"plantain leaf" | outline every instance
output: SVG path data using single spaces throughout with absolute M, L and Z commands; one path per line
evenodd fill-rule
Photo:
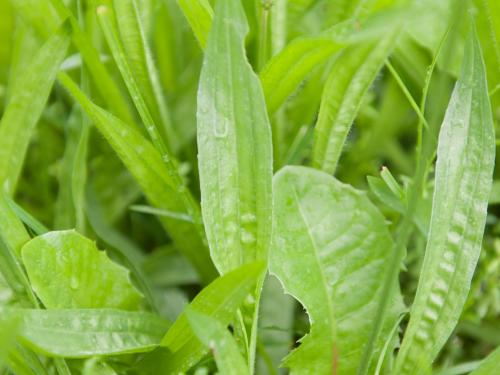
M 202 210 L 212 257 L 219 271 L 225 273 L 245 263 L 266 259 L 271 235 L 272 144 L 270 126 L 260 82 L 245 57 L 244 42 L 248 29 L 244 11 L 239 1 L 220 0 L 217 4 L 213 26 L 209 36 L 202 69 L 198 94 L 198 144 Z
M 438 146 L 434 195 L 429 235 L 422 269 L 408 327 L 394 369 L 395 374 L 416 374 L 429 368 L 456 325 L 468 294 L 472 277 L 480 252 L 487 210 L 487 203 L 491 188 L 495 153 L 495 140 L 493 124 L 481 51 L 473 29 L 467 40 L 461 75 L 454 89 L 441 129 Z
M 44 108 L 54 82 L 60 65 L 66 54 L 69 44 L 69 33 L 68 26 L 65 22 L 56 33 L 49 38 L 32 59 L 30 64 L 15 81 L 15 89 L 10 94 L 10 100 L 0 122 L 0 187 L 11 194 L 15 191 L 32 134 Z
M 114 308 L 132 310 L 140 308 L 141 296 L 129 280 L 128 270 L 112 262 L 103 251 L 98 250 L 95 243 L 72 230 L 67 231 L 55 231 L 36 237 L 22 247 L 22 259 L 33 289 L 45 306 L 50 309 L 79 308 Z
M 1 312 L 8 316 L 16 316 L 21 320 L 19 333 L 24 344 L 33 350 L 48 356 L 78 358 L 94 356 L 144 352 L 152 350 L 158 345 L 168 326 L 166 321 L 152 314 L 144 312 L 133 312 L 111 309 L 75 309 L 45 310 L 23 309 L 5 309 Z
M 245 265 L 218 278 L 200 292 L 190 304 L 190 308 L 215 319 L 226 327 L 233 318 L 237 310 L 264 272 L 265 268 L 264 263 L 260 262 Z M 208 350 L 198 340 L 189 323 L 184 312 L 174 323 L 160 344 L 168 351 L 155 353 L 146 363 L 146 373 L 158 373 L 160 368 L 162 373 L 177 373 L 187 371 L 201 359 Z
M 479 367 L 470 373 L 470 375 L 495 375 L 499 373 L 500 367 L 500 348 L 498 348 L 488 355 L 485 359 L 481 361 Z
M 90 101 L 67 75 L 60 74 L 60 80 L 68 90 L 72 94 L 113 148 L 125 165 L 133 175 L 147 197 L 154 207 L 168 211 L 186 214 L 193 218 L 194 223 L 176 220 L 175 218 L 161 217 L 161 222 L 174 241 L 179 250 L 191 261 L 205 282 L 212 280 L 215 276 L 216 272 L 212 264 L 202 231 L 198 229 L 199 223 L 194 216 L 197 207 L 187 206 L 186 201 L 193 202 L 192 198 L 184 186 L 177 186 L 174 182 L 174 178 L 179 178 L 177 170 L 167 169 L 160 155 L 151 144 L 131 126 L 124 123 Z
M 390 35 L 377 42 L 367 43 L 363 45 L 355 45 L 345 51 L 334 63 L 324 89 L 318 119 L 316 125 L 312 161 L 313 166 L 330 174 L 334 174 L 344 145 L 351 126 L 355 119 L 366 92 L 372 83 L 395 44 L 395 35 Z
M 250 372 L 234 338 L 228 330 L 226 326 L 222 324 L 217 320 L 206 315 L 198 312 L 192 309 L 187 309 L 186 315 L 190 325 L 198 338 L 202 342 L 205 347 L 209 348 L 213 355 L 217 364 L 218 370 L 221 375 L 250 375 Z
M 380 353 L 384 345 L 385 335 L 389 333 L 394 325 L 402 308 L 400 292 L 392 296 L 383 296 L 381 286 L 391 253 L 392 240 L 382 215 L 363 193 L 341 183 L 326 173 L 303 167 L 284 167 L 274 178 L 275 201 L 273 247 L 270 256 L 270 271 L 279 278 L 286 291 L 302 303 L 308 313 L 311 323 L 310 333 L 303 338 L 299 347 L 283 363 L 296 374 L 329 374 L 333 373 L 344 374 L 355 374 L 363 352 L 363 347 L 369 339 L 373 315 L 381 298 L 390 298 L 391 306 L 383 327 L 384 334 L 375 344 L 375 351 Z
M 213 11 L 208 0 L 177 0 L 178 4 L 185 16 L 192 29 L 197 40 L 202 48 L 205 48 L 209 32 L 211 28 L 213 15 Z

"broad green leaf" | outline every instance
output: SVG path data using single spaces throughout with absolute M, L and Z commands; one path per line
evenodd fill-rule
M 245 263 L 266 259 L 271 235 L 271 220 L 272 146 L 270 126 L 260 83 L 248 62 L 245 55 L 244 42 L 248 29 L 244 11 L 239 1 L 219 0 L 217 4 L 213 26 L 208 38 L 198 94 L 198 158 L 201 190 L 202 210 L 212 257 L 219 271 L 225 273 Z
M 20 335 L 23 343 L 34 350 L 48 356 L 75 358 L 106 355 L 113 355 L 151 351 L 158 345 L 168 326 L 167 322 L 152 314 L 144 312 L 132 312 L 110 309 L 75 309 L 45 310 L 23 309 L 4 309 L 3 314 L 17 316 L 21 320 L 20 329 Z
M 429 368 L 456 325 L 469 291 L 471 280 L 480 252 L 487 210 L 487 203 L 491 188 L 495 151 L 493 124 L 481 51 L 473 29 L 467 41 L 461 75 L 454 89 L 441 129 L 438 146 L 434 195 L 430 230 L 422 269 L 408 327 L 396 363 L 394 374 L 416 374 Z
M 223 325 L 228 325 L 234 317 L 237 310 L 262 276 L 265 268 L 263 263 L 252 263 L 236 269 L 218 278 L 200 292 L 190 304 L 192 309 L 209 316 L 218 321 Z M 161 346 L 169 349 L 167 353 L 160 352 L 158 360 L 162 361 L 161 370 L 165 373 L 176 373 L 187 371 L 201 359 L 208 350 L 199 342 L 190 325 L 184 312 L 174 323 L 161 342 Z M 153 360 L 152 367 L 158 371 L 159 363 Z
M 225 325 L 220 323 L 217 319 L 212 318 L 205 314 L 199 313 L 192 309 L 187 309 L 186 315 L 190 325 L 198 338 L 202 342 L 205 347 L 209 348 L 215 359 L 219 373 L 222 375 L 251 375 L 248 367 L 239 349 L 236 341 Z
M 122 161 L 132 174 L 153 206 L 160 209 L 187 214 L 193 218 L 194 223 L 187 222 L 165 217 L 160 218 L 161 222 L 174 241 L 179 250 L 191 261 L 204 281 L 209 281 L 215 277 L 216 272 L 213 266 L 202 234 L 203 230 L 199 228 L 202 224 L 197 220 L 199 209 L 185 186 L 179 183 L 179 175 L 177 170 L 167 169 L 163 160 L 153 145 L 131 126 L 124 123 L 89 100 L 68 76 L 61 75 L 60 80 L 79 103 L 100 131 L 111 145 Z
M 50 37 L 33 58 L 31 63 L 17 80 L 16 85 L 16 90 L 10 93 L 9 103 L 0 122 L 0 187 L 11 195 L 15 190 L 34 128 L 40 117 L 44 108 L 61 63 L 65 56 L 69 45 L 69 35 L 68 26 L 65 22 L 54 35 Z
M 95 243 L 74 231 L 70 230 L 50 232 L 41 236 L 36 237 L 22 247 L 22 259 L 33 289 L 44 305 L 50 309 L 79 308 L 114 308 L 130 310 L 139 309 L 141 302 L 141 296 L 131 283 L 129 277 L 128 270 L 112 262 L 103 251 L 99 251 Z
M 491 353 L 483 360 L 481 362 L 478 368 L 471 372 L 470 375 L 495 375 L 499 373 L 500 369 L 500 348 L 498 348 Z
M 208 0 L 177 0 L 178 4 L 185 16 L 192 29 L 197 40 L 202 48 L 205 48 L 209 32 L 211 28 L 213 15 L 213 11 Z
M 393 243 L 383 216 L 364 194 L 338 181 L 326 173 L 303 167 L 285 167 L 274 178 L 275 203 L 273 245 L 270 255 L 270 271 L 279 278 L 286 291 L 296 298 L 306 309 L 311 322 L 310 333 L 300 340 L 300 346 L 286 358 L 284 363 L 294 374 L 332 374 L 355 374 L 360 362 L 364 346 L 369 340 L 373 316 L 376 312 L 378 302 L 383 298 L 390 298 L 390 310 L 383 325 L 383 334 L 375 344 L 375 352 L 380 354 L 385 342 L 385 335 L 391 331 L 402 309 L 402 303 L 399 291 L 391 296 L 382 295 L 381 285 L 391 256 L 390 250 Z M 373 369 L 375 365 L 374 361 L 369 365 Z
M 318 119 L 316 125 L 312 161 L 313 166 L 330 174 L 334 174 L 342 151 L 352 124 L 356 117 L 366 92 L 372 83 L 395 44 L 395 35 L 390 35 L 377 42 L 368 43 L 364 45 L 354 45 L 343 53 L 334 63 L 324 89 Z

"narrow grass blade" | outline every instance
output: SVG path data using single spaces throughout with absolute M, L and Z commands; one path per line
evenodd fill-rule
M 72 31 L 72 39 L 73 43 L 79 51 L 85 63 L 99 93 L 112 112 L 122 120 L 128 122 L 132 122 L 133 118 L 128 105 L 119 88 L 101 60 L 99 53 L 93 46 L 91 41 L 80 26 L 78 21 L 71 11 L 66 6 L 62 0 L 49 0 L 60 18 L 69 18 Z
M 10 93 L 11 97 L 0 122 L 0 188 L 11 194 L 15 191 L 33 130 L 41 115 L 44 108 L 61 63 L 65 56 L 69 45 L 69 32 L 66 22 L 41 48 L 34 57 L 30 65 L 17 80 L 16 90 Z
M 237 310 L 261 277 L 265 269 L 264 263 L 254 263 L 240 267 L 220 277 L 214 281 L 197 295 L 190 305 L 192 309 L 216 319 L 221 325 L 228 325 L 235 316 Z M 168 349 L 168 354 L 160 352 L 158 357 L 153 356 L 150 366 L 154 371 L 146 373 L 158 373 L 159 369 L 164 373 L 178 373 L 188 370 L 200 360 L 207 351 L 204 345 L 199 342 L 188 321 L 185 312 L 173 323 L 160 345 Z M 157 358 L 161 363 L 156 362 Z
M 409 324 L 394 369 L 395 374 L 416 374 L 429 368 L 456 325 L 469 290 L 472 276 L 480 253 L 488 200 L 491 187 L 495 153 L 494 130 L 481 51 L 474 29 L 467 40 L 461 75 L 454 89 L 440 133 L 431 223 L 425 256 Z
M 167 169 L 164 161 L 153 145 L 149 142 L 132 127 L 124 123 L 89 100 L 68 76 L 61 74 L 60 79 L 63 84 L 79 103 L 99 130 L 109 142 L 122 161 L 134 176 L 146 196 L 154 207 L 168 211 L 184 213 L 193 218 L 194 224 L 164 217 L 161 218 L 161 222 L 172 237 L 177 247 L 193 264 L 205 282 L 209 281 L 215 277 L 216 272 L 212 264 L 203 234 L 202 223 L 195 218 L 200 216 L 199 209 L 184 184 L 179 182 L 180 176 L 178 171 L 172 167 Z
M 187 319 L 195 334 L 205 347 L 209 348 L 213 355 L 217 364 L 218 371 L 222 375 L 251 375 L 248 367 L 239 349 L 236 341 L 225 325 L 221 324 L 218 320 L 211 317 L 205 314 L 199 313 L 192 309 L 188 309 L 186 312 Z
M 500 369 L 500 348 L 498 348 L 488 355 L 484 360 L 480 362 L 479 367 L 470 373 L 470 375 L 495 375 L 499 373 Z
M 213 11 L 208 0 L 177 0 L 178 5 L 182 10 L 193 31 L 193 32 L 201 47 L 205 48 L 208 36 L 212 23 Z
M 219 0 L 213 26 L 209 36 L 198 90 L 198 152 L 203 217 L 205 222 L 212 258 L 219 271 L 225 273 L 245 263 L 266 259 L 271 235 L 271 220 L 272 146 L 270 126 L 260 83 L 245 57 L 244 42 L 248 27 L 243 8 L 237 1 Z
M 336 61 L 332 68 L 324 89 L 317 124 L 316 122 L 312 161 L 313 166 L 330 174 L 334 174 L 349 131 L 357 115 L 365 94 L 383 65 L 385 60 L 394 47 L 396 39 L 395 35 L 390 35 L 375 43 L 370 43 L 363 45 L 356 45 L 344 52 Z
M 357 374 L 364 348 L 370 338 L 371 320 L 377 309 L 377 302 L 387 297 L 390 302 L 389 312 L 383 324 L 384 335 L 375 343 L 375 352 L 380 353 L 384 346 L 386 335 L 390 333 L 402 310 L 403 306 L 399 290 L 390 296 L 383 295 L 381 286 L 391 255 L 387 250 L 392 247 L 393 242 L 382 215 L 363 193 L 341 183 L 326 173 L 303 167 L 286 167 L 274 176 L 275 203 L 273 245 L 270 255 L 270 272 L 278 277 L 287 292 L 297 299 L 307 311 L 311 324 L 310 333 L 300 340 L 300 345 L 285 359 L 284 364 L 292 373 L 337 374 Z M 368 367 L 374 371 L 376 364 L 374 359 Z
M 23 343 L 29 348 L 48 356 L 75 358 L 145 352 L 150 351 L 157 347 L 168 326 L 167 322 L 155 315 L 144 312 L 130 312 L 112 309 L 72 309 L 44 310 L 22 309 L 5 309 L 1 312 L 8 316 L 17 316 L 21 319 L 20 334 Z

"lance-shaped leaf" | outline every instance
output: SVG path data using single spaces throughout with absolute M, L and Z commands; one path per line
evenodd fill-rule
M 68 308 L 115 308 L 131 310 L 140 308 L 141 296 L 131 283 L 129 277 L 128 270 L 112 262 L 103 251 L 98 250 L 95 243 L 72 230 L 71 230 L 50 232 L 29 241 L 22 249 L 22 258 L 34 291 L 46 307 L 55 309 Z
M 137 181 L 148 199 L 154 207 L 168 211 L 185 214 L 192 218 L 193 222 L 182 221 L 175 218 L 161 217 L 160 221 L 173 239 L 177 247 L 193 264 L 204 281 L 211 281 L 216 275 L 202 232 L 199 228 L 203 224 L 198 221 L 199 209 L 186 187 L 177 183 L 180 177 L 178 170 L 167 169 L 166 164 L 153 145 L 149 142 L 135 129 L 93 103 L 88 98 L 68 76 L 61 73 L 59 79 L 79 103 L 98 129 L 104 136 Z M 188 207 L 186 202 L 191 203 Z
M 250 374 L 248 367 L 239 349 L 235 339 L 228 330 L 227 327 L 215 319 L 191 309 L 187 309 L 186 314 L 189 322 L 199 340 L 211 351 L 216 361 L 218 370 L 221 375 L 241 375 Z
M 219 0 L 217 4 L 213 26 L 209 36 L 200 81 L 198 96 L 198 141 L 202 210 L 212 257 L 219 271 L 223 273 L 249 262 L 265 259 L 271 236 L 271 218 L 272 150 L 270 126 L 260 82 L 245 57 L 244 41 L 248 28 L 244 11 L 239 1 Z
M 65 22 L 61 27 L 40 49 L 32 59 L 30 64 L 20 77 L 16 78 L 15 90 L 9 94 L 12 96 L 0 122 L 0 187 L 11 195 L 15 190 L 34 128 L 40 117 L 44 108 L 57 74 L 60 65 L 66 54 L 69 44 L 69 27 Z
M 264 263 L 259 262 L 242 266 L 218 278 L 200 292 L 190 304 L 190 308 L 217 320 L 221 324 L 227 326 L 234 317 L 237 310 L 262 276 L 265 269 Z M 207 353 L 208 349 L 198 340 L 189 323 L 185 311 L 174 323 L 163 339 L 160 345 L 166 349 L 157 351 L 146 357 L 141 365 L 141 372 L 146 374 L 169 373 L 175 374 L 187 371 L 193 366 Z
M 454 89 L 439 135 L 434 195 L 429 235 L 423 264 L 416 295 L 412 308 L 410 321 L 396 363 L 394 374 L 417 374 L 424 369 L 429 368 L 455 327 L 464 305 L 480 252 L 487 211 L 487 203 L 491 188 L 495 154 L 495 140 L 493 124 L 481 51 L 473 29 L 467 41 L 461 75 Z
M 355 119 L 366 92 L 374 80 L 395 43 L 395 36 L 391 35 L 377 42 L 368 43 L 363 45 L 354 45 L 343 53 L 336 61 L 332 68 L 324 89 L 317 123 L 315 129 L 315 135 L 313 151 L 313 166 L 330 174 L 334 173 L 348 134 L 352 124 Z
M 34 350 L 48 356 L 75 358 L 143 352 L 150 351 L 158 345 L 168 326 L 167 322 L 152 314 L 144 312 L 133 312 L 111 309 L 71 309 L 49 310 L 19 309 L 6 309 L 1 313 L 10 316 L 16 316 L 21 320 L 19 334 L 24 344 Z
M 380 298 L 389 298 L 392 302 L 383 327 L 383 334 L 375 344 L 375 352 L 380 353 L 386 336 L 394 325 L 402 306 L 399 291 L 391 296 L 382 295 L 382 283 L 391 255 L 390 250 L 393 243 L 383 216 L 369 200 L 365 194 L 341 183 L 326 173 L 303 167 L 285 167 L 274 178 L 275 227 L 272 250 L 270 254 L 270 271 L 280 279 L 286 291 L 300 301 L 307 311 L 311 322 L 311 332 L 303 338 L 299 347 L 283 363 L 295 374 L 355 374 L 363 352 L 364 345 L 368 342 L 373 318 Z

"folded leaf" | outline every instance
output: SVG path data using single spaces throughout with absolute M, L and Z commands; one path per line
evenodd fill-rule
M 103 251 L 97 250 L 96 243 L 71 230 L 50 232 L 29 241 L 22 249 L 22 259 L 33 289 L 44 305 L 49 309 L 80 308 L 114 308 L 130 310 L 139 309 L 141 302 L 141 295 L 130 282 L 128 270 L 112 262 Z
M 204 314 L 199 313 L 191 309 L 187 309 L 186 314 L 189 322 L 199 340 L 211 351 L 216 361 L 218 370 L 221 375 L 241 375 L 250 374 L 248 367 L 239 349 L 236 341 L 225 325 L 219 323 L 219 321 Z
M 392 302 L 382 329 L 384 333 L 375 344 L 375 352 L 379 354 L 384 345 L 386 336 L 394 325 L 402 308 L 402 303 L 399 291 L 391 296 L 382 295 L 382 284 L 391 254 L 393 243 L 383 216 L 364 194 L 338 181 L 326 173 L 303 167 L 284 167 L 274 178 L 275 203 L 273 245 L 270 255 L 270 271 L 279 278 L 286 291 L 300 301 L 308 313 L 311 323 L 310 333 L 301 339 L 301 345 L 283 362 L 295 374 L 308 374 L 337 374 L 356 374 L 364 348 L 369 339 L 373 316 L 376 312 L 378 302 L 383 298 L 389 298 Z M 372 370 L 376 363 L 371 363 Z
M 198 93 L 198 156 L 203 216 L 212 257 L 219 271 L 225 273 L 245 263 L 266 259 L 271 236 L 272 143 L 270 126 L 260 82 L 249 64 L 245 55 L 244 42 L 248 27 L 243 8 L 239 1 L 220 0 L 217 4 L 213 26 L 208 39 Z
M 429 368 L 455 327 L 459 318 L 469 291 L 471 280 L 480 252 L 487 211 L 487 203 L 491 188 L 495 154 L 495 136 L 481 51 L 473 29 L 467 41 L 461 75 L 454 89 L 440 132 L 437 156 L 435 187 L 429 236 L 417 291 L 411 312 L 411 318 L 396 363 L 394 374 L 419 374 L 424 369 Z
M 196 37 L 201 47 L 205 47 L 208 36 L 212 23 L 213 11 L 208 0 L 177 0 L 179 6 L 182 10 Z
M 23 343 L 34 350 L 48 356 L 75 358 L 106 355 L 144 352 L 152 350 L 158 345 L 168 326 L 167 322 L 152 314 L 144 312 L 132 312 L 110 309 L 79 309 L 43 310 L 21 309 L 5 309 L 3 314 L 18 316 L 22 322 L 20 328 L 20 333 Z

